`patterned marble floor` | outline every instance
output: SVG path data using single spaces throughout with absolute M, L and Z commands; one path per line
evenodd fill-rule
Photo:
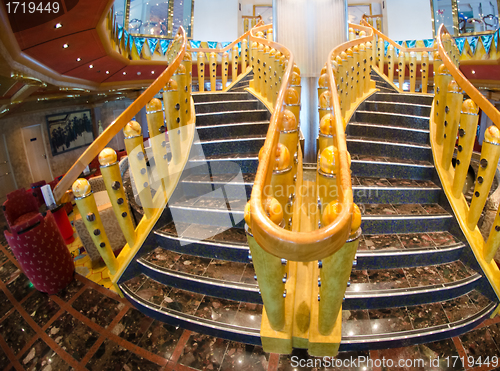
M 288 356 L 265 353 L 262 348 L 228 341 L 199 334 L 164 324 L 142 314 L 113 292 L 78 274 L 70 285 L 57 295 L 50 296 L 37 292 L 20 269 L 9 248 L 2 239 L 0 249 L 0 370 L 92 370 L 177 370 L 181 371 L 200 370 L 380 370 L 388 368 L 359 364 L 352 368 L 338 367 L 307 367 L 308 362 L 315 362 L 315 358 L 309 358 L 306 352 L 299 350 Z M 423 367 L 407 367 L 400 370 L 429 370 L 433 369 L 484 370 L 494 369 L 492 364 L 488 367 L 447 367 L 446 362 L 434 365 L 429 364 L 429 358 L 446 357 L 486 357 L 500 354 L 500 318 L 487 321 L 467 334 L 444 341 L 396 349 L 339 354 L 339 360 L 364 356 L 374 360 L 391 359 L 396 363 L 398 359 L 421 359 L 426 362 Z M 295 364 L 301 359 L 306 368 Z

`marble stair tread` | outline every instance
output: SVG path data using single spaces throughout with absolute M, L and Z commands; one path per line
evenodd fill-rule
M 269 120 L 266 120 L 262 121 L 255 121 L 247 122 L 227 123 L 223 123 L 212 125 L 207 125 L 199 126 L 196 128 L 198 131 L 211 129 L 223 127 L 224 128 L 225 128 L 254 125 L 263 124 L 269 124 Z
M 360 238 L 358 250 L 358 256 L 365 253 L 382 252 L 393 252 L 404 250 L 444 250 L 452 248 L 465 246 L 464 244 L 446 230 L 442 232 L 407 233 L 385 234 L 377 234 L 375 235 L 363 234 Z
M 163 235 L 167 235 L 175 237 L 180 237 L 199 240 L 201 238 L 206 241 L 211 241 L 223 244 L 234 245 L 247 246 L 247 238 L 244 229 L 240 228 L 236 228 L 216 227 L 190 223 L 177 222 L 171 221 L 166 225 L 158 229 L 156 232 Z
M 259 100 L 254 98 L 255 99 L 237 100 L 228 100 L 207 102 L 203 102 L 195 103 L 194 107 L 197 114 L 210 113 L 215 113 L 219 112 L 232 111 L 236 112 L 239 111 L 246 111 L 254 109 L 262 109 L 263 107 Z
M 352 154 L 351 157 L 352 162 L 376 162 L 403 165 L 415 166 L 419 166 L 431 168 L 435 168 L 431 163 L 431 162 L 423 160 L 422 161 L 418 160 L 406 159 L 397 158 L 385 156 L 378 156 L 358 154 Z
M 215 102 L 231 100 L 231 101 L 238 100 L 249 100 L 255 97 L 246 92 L 219 92 L 215 94 L 213 93 L 202 92 L 198 92 L 193 94 L 193 99 L 195 103 L 211 102 Z
M 436 291 L 447 288 L 469 285 L 482 277 L 470 268 L 466 267 L 460 260 L 445 264 L 420 267 L 384 269 L 353 270 L 350 277 L 351 284 L 347 290 L 346 297 L 369 293 L 373 295 L 376 291 L 381 295 L 396 295 L 390 291 L 396 292 L 400 295 L 408 295 L 412 293 Z M 215 285 L 223 286 L 241 283 L 257 288 L 258 284 L 254 277 L 255 273 L 252 263 L 241 263 L 198 257 L 157 248 L 149 254 L 141 259 L 151 267 L 173 274 L 178 273 L 184 274 L 186 279 L 194 281 L 203 278 Z
M 261 140 L 266 138 L 266 134 L 250 134 L 246 135 L 242 135 L 231 137 L 219 138 L 203 139 L 193 143 L 202 143 L 200 144 L 209 143 L 216 143 L 218 142 L 225 143 L 229 141 L 246 141 L 257 140 Z
M 440 187 L 430 180 L 423 180 L 401 179 L 397 179 L 377 177 L 352 176 L 351 180 L 353 189 L 357 189 L 365 187 L 379 187 L 384 188 L 388 187 L 393 188 L 399 187 L 404 188 L 413 188 L 436 189 L 441 189 Z
M 209 209 L 226 210 L 239 211 L 243 212 L 245 206 L 248 200 L 246 198 L 244 199 L 230 198 L 226 199 L 221 197 L 217 197 L 218 195 L 203 195 L 199 196 L 191 197 L 184 196 L 177 199 L 171 203 L 169 203 L 169 207 L 177 207 L 199 209 Z
M 258 159 L 258 152 L 253 152 L 255 153 L 247 153 L 235 154 L 231 153 L 225 154 L 216 154 L 204 156 L 195 156 L 188 161 L 197 162 L 207 160 L 212 160 L 229 161 L 237 159 L 256 160 Z
M 351 135 L 346 138 L 347 142 L 359 143 L 368 142 L 372 143 L 392 145 L 418 149 L 418 148 L 423 149 L 431 149 L 431 145 L 415 142 L 409 142 L 405 141 L 397 140 L 397 138 L 378 138 L 359 136 L 353 136 Z
M 401 95 L 398 93 L 376 93 L 381 95 L 377 98 L 371 97 L 363 103 L 384 104 L 392 104 L 404 106 L 425 107 L 432 107 L 432 99 L 425 102 L 411 103 L 413 102 L 397 101 L 391 100 L 391 95 Z M 409 95 L 418 99 L 419 95 Z
M 225 184 L 229 183 L 234 184 L 242 184 L 253 185 L 255 177 L 255 173 L 243 173 L 242 176 L 243 180 L 236 176 L 240 175 L 238 174 L 192 174 L 181 180 L 185 183 L 199 183 L 204 184 L 208 183 L 215 184 Z
M 384 346 L 390 345 L 394 337 L 403 337 L 410 343 L 420 343 L 427 336 L 434 334 L 441 334 L 440 339 L 450 337 L 447 332 L 465 332 L 467 325 L 475 327 L 477 319 L 483 320 L 495 307 L 487 298 L 474 290 L 469 293 L 448 301 L 406 307 L 362 310 L 342 310 L 342 347 L 349 348 L 349 344 L 359 342 L 368 342 L 367 346 L 372 349 L 377 347 L 377 343 L 384 342 Z M 223 337 L 233 339 L 240 333 L 254 330 L 250 341 L 258 342 L 262 310 L 262 305 L 217 298 L 169 287 L 155 281 L 143 275 L 121 284 L 124 293 L 140 304 L 148 307 L 155 317 L 158 315 L 168 317 L 174 322 L 185 318 L 201 328 L 207 327 L 218 328 Z M 399 342 L 394 342 L 392 347 L 398 346 Z

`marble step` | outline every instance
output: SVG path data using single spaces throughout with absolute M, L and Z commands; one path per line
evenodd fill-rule
M 459 260 L 447 264 L 423 267 L 369 270 L 354 270 L 351 275 L 351 283 L 346 292 L 343 309 L 375 309 L 387 307 L 395 307 L 431 303 L 436 301 L 452 299 L 472 291 L 482 277 L 472 270 L 467 268 Z M 218 298 L 262 304 L 252 264 L 237 263 L 223 260 L 197 257 L 187 254 L 181 254 L 159 248 L 138 260 L 140 271 L 145 275 L 165 285 Z
M 352 119 L 351 120 L 355 122 L 368 123 L 390 126 L 412 128 L 424 130 L 429 130 L 429 117 L 413 115 L 401 114 L 386 112 L 381 112 L 365 110 L 360 109 L 356 111 Z
M 393 308 L 362 310 L 343 310 L 341 351 L 389 348 L 440 340 L 455 336 L 470 330 L 486 319 L 495 308 L 495 304 L 475 290 L 452 300 L 442 301 L 430 304 Z M 132 280 L 119 283 L 124 295 L 142 312 L 155 319 L 201 333 L 250 344 L 260 344 L 260 325 L 262 314 L 262 306 L 258 304 L 221 299 L 166 286 L 141 275 Z
M 258 152 L 253 153 L 237 154 L 222 154 L 202 156 L 195 156 L 189 160 L 189 166 L 194 167 L 192 174 L 208 174 L 210 170 L 208 168 L 207 163 L 210 167 L 211 173 L 220 174 L 236 174 L 240 172 L 244 174 L 247 173 L 256 173 L 258 165 Z
M 263 121 L 236 123 L 232 123 L 220 125 L 213 125 L 199 126 L 196 128 L 200 140 L 204 140 L 234 137 L 249 135 L 251 134 L 256 135 L 266 135 L 268 129 L 269 123 L 268 119 Z
M 250 94 L 246 92 L 220 92 L 214 93 L 208 92 L 198 93 L 200 92 L 192 94 L 195 103 L 212 102 L 224 101 L 247 100 L 255 98 Z
M 396 268 L 417 267 L 429 265 L 444 264 L 460 259 L 466 246 L 447 231 L 439 232 L 420 233 L 376 234 L 372 235 L 368 234 L 361 236 L 359 250 L 358 248 L 356 270 L 385 268 L 384 269 Z M 166 250 L 205 258 L 213 258 L 221 260 L 243 263 L 247 263 L 249 252 L 246 235 L 243 228 L 231 228 L 191 223 L 186 223 L 175 220 L 168 223 L 154 232 L 156 245 Z
M 415 161 L 407 159 L 377 156 L 367 155 L 351 155 L 351 171 L 354 176 L 369 177 L 375 177 L 391 179 L 429 180 L 432 179 L 435 173 L 434 165 L 427 161 Z
M 226 194 L 243 194 L 243 188 L 248 199 L 250 197 L 255 175 L 256 174 L 241 173 L 239 172 L 234 174 L 193 174 L 185 178 L 181 181 L 183 190 L 186 196 L 191 197 L 207 193 L 207 189 L 215 190 L 223 188 Z
M 265 134 L 251 134 L 247 135 L 233 137 L 227 136 L 224 138 L 214 138 L 201 140 L 193 144 L 201 144 L 205 156 L 234 154 L 235 155 L 242 155 L 248 153 L 255 153 L 259 151 L 264 144 L 266 136 Z
M 251 110 L 264 109 L 265 107 L 259 100 L 255 99 L 248 99 L 246 100 L 235 100 L 211 102 L 202 102 L 194 104 L 196 114 L 207 113 L 223 112 L 236 111 L 246 111 Z
M 375 112 L 382 112 L 397 113 L 417 116 L 430 117 L 431 105 L 425 105 L 412 103 L 402 102 L 392 102 L 372 101 L 371 99 L 364 102 L 360 108 L 362 110 L 370 111 Z
M 196 126 L 215 125 L 234 123 L 251 122 L 270 120 L 270 112 L 266 109 L 259 109 L 257 110 L 246 110 L 236 111 L 201 113 L 196 115 Z
M 393 126 L 389 126 L 369 123 L 351 122 L 347 125 L 346 132 L 347 136 L 363 137 L 381 140 L 395 140 L 402 142 L 428 145 L 430 142 L 429 130 Z
M 368 153 L 372 156 L 377 156 L 390 157 L 400 159 L 406 159 L 418 161 L 430 161 L 432 158 L 432 153 L 430 145 L 426 144 L 406 143 L 397 138 L 389 139 L 385 139 L 362 137 L 349 136 L 346 138 L 347 148 L 351 155 L 363 155 Z
M 394 93 L 378 92 L 370 97 L 370 101 L 391 102 L 411 103 L 412 104 L 428 105 L 428 106 L 432 105 L 433 97 L 434 96 L 428 95 L 405 93 L 406 94 Z

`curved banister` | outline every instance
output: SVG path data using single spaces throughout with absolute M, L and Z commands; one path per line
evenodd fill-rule
M 486 99 L 483 94 L 478 91 L 463 74 L 458 67 L 456 67 L 449 57 L 445 49 L 442 41 L 442 37 L 445 33 L 449 34 L 445 26 L 441 25 L 438 31 L 437 42 L 439 52 L 443 62 L 450 72 L 450 73 L 458 84 L 478 106 L 493 122 L 496 126 L 500 128 L 500 112 L 495 107 L 495 106 Z
M 114 121 L 94 141 L 85 151 L 60 181 L 54 190 L 54 196 L 57 201 L 61 200 L 65 193 L 88 165 L 108 144 L 110 140 L 124 128 L 134 117 L 163 87 L 168 82 L 183 60 L 186 48 L 187 39 L 184 29 L 180 27 L 178 33 L 182 39 L 182 42 L 175 58 L 157 79 Z
M 308 261 L 319 260 L 331 255 L 343 246 L 350 233 L 353 204 L 353 198 L 347 148 L 345 139 L 344 126 L 331 65 L 327 62 L 327 68 L 329 79 L 329 87 L 333 94 L 332 99 L 332 106 L 335 116 L 335 127 L 337 134 L 337 145 L 339 156 L 339 177 L 337 185 L 339 186 L 339 202 L 343 207 L 337 218 L 330 224 L 317 230 L 309 232 L 294 232 L 283 229 L 276 225 L 268 218 L 263 206 L 264 190 L 272 175 L 274 164 L 274 150 L 279 140 L 279 127 L 285 92 L 289 85 L 293 66 L 293 56 L 290 51 L 280 44 L 271 41 L 256 37 L 254 33 L 268 29 L 270 25 L 253 28 L 249 40 L 255 41 L 279 51 L 288 58 L 288 62 L 277 98 L 275 109 L 271 117 L 269 128 L 262 152 L 253 188 L 250 202 L 251 214 L 251 227 L 253 235 L 262 248 L 273 255 L 295 261 Z M 365 31 L 369 36 L 347 42 L 336 48 L 330 53 L 330 57 L 341 51 L 365 41 L 370 41 L 373 34 L 370 29 L 362 26 L 352 25 Z
M 362 25 L 371 28 L 375 34 L 386 41 L 390 44 L 404 52 L 423 52 L 427 51 L 429 52 L 434 51 L 434 48 L 407 48 L 403 46 L 398 44 L 389 38 L 381 32 L 369 24 L 366 20 L 362 19 L 361 22 Z
M 223 48 L 191 48 L 190 52 L 194 52 L 213 53 L 211 52 L 219 53 L 223 53 L 231 50 L 233 46 L 238 44 L 239 43 L 244 39 L 248 38 L 252 29 L 250 29 L 250 30 L 246 32 L 238 38 L 225 47 Z M 264 24 L 265 23 L 261 19 L 253 28 L 258 27 Z

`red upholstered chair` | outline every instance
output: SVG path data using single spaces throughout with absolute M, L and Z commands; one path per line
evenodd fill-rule
M 31 184 L 31 188 L 32 192 L 36 199 L 39 207 L 46 204 L 42 194 L 41 187 L 47 184 L 45 180 L 43 180 Z
M 3 204 L 3 209 L 5 217 L 11 230 L 13 226 L 22 225 L 31 219 L 31 218 L 39 213 L 39 207 L 36 199 L 32 194 L 31 190 L 27 192 L 24 188 L 22 188 L 7 194 L 7 200 Z
M 54 294 L 64 288 L 73 280 L 74 272 L 74 264 L 70 252 L 66 246 L 52 214 L 49 210 L 44 218 L 40 213 L 27 221 L 28 229 L 17 226 L 12 227 L 12 233 L 5 230 L 4 234 L 16 258 L 20 264 L 23 271 L 33 284 L 37 290 L 50 294 Z

